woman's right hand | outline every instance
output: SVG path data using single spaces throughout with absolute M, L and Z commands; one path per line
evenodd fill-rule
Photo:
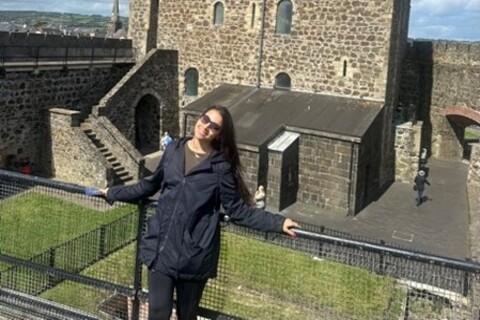
M 293 240 L 294 239 L 296 238 L 296 234 L 289 228 L 298 228 L 300 227 L 298 223 L 288 218 L 287 217 L 284 221 L 283 226 L 283 232 L 290 236 Z

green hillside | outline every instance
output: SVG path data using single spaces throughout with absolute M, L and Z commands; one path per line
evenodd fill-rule
M 110 16 L 92 15 L 86 15 L 70 13 L 44 12 L 34 11 L 0 11 L 0 22 L 8 22 L 21 25 L 25 24 L 38 27 L 45 26 L 53 24 L 66 26 L 88 28 L 104 28 L 106 24 L 110 20 Z M 128 28 L 128 17 L 119 17 L 124 29 Z

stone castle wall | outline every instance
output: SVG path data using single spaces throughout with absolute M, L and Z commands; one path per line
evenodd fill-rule
M 130 6 L 129 11 L 129 21 L 128 38 L 132 40 L 137 60 L 141 60 L 150 50 L 156 47 L 157 29 L 158 26 L 156 13 L 158 12 L 158 0 L 132 0 L 128 2 Z
M 157 48 L 162 49 L 178 50 L 179 56 L 178 72 L 179 104 L 180 108 L 213 89 L 222 83 L 227 83 L 273 87 L 278 73 L 286 73 L 290 76 L 292 90 L 366 98 L 385 102 L 384 123 L 392 123 L 393 107 L 396 103 L 400 70 L 399 62 L 402 58 L 407 36 L 409 1 L 386 0 L 373 2 L 369 1 L 324 1 L 320 4 L 315 1 L 292 1 L 293 7 L 292 32 L 288 34 L 276 34 L 277 1 L 246 1 L 226 0 L 221 2 L 224 6 L 224 24 L 214 25 L 214 2 L 203 0 L 193 2 L 188 1 L 160 0 L 158 15 Z M 386 125 L 381 128 L 383 145 L 379 146 L 382 157 L 382 166 L 378 184 L 383 186 L 393 179 L 393 149 L 394 131 L 392 126 Z M 150 25 L 152 18 L 147 15 L 155 5 L 153 1 L 133 0 L 132 6 L 138 9 L 130 21 L 133 29 Z M 185 73 L 190 67 L 199 71 L 198 96 L 185 95 Z M 144 47 L 155 32 L 144 28 L 135 32 L 134 45 Z
M 79 111 L 84 115 L 89 112 L 89 107 L 99 101 L 121 78 L 129 69 L 129 65 L 102 68 L 86 69 L 50 70 L 43 70 L 36 74 L 29 71 L 8 71 L 0 75 L 0 132 L 0 152 L 4 155 L 14 155 L 17 159 L 23 157 L 29 157 L 33 164 L 33 170 L 39 173 L 49 174 L 51 156 L 50 146 L 49 117 L 48 110 L 53 107 L 59 107 L 71 110 Z
M 151 96 L 157 100 L 159 105 L 160 121 L 159 127 L 161 132 L 167 131 L 174 136 L 178 136 L 179 132 L 179 118 L 177 77 L 178 57 L 176 52 L 170 51 L 151 50 L 137 65 L 100 100 L 99 105 L 95 107 L 94 113 L 100 116 L 106 116 L 125 136 L 135 146 L 135 114 L 137 105 L 144 96 Z
M 395 176 L 395 180 L 411 184 L 418 171 L 419 165 L 420 147 L 421 141 L 422 123 L 418 121 L 415 125 L 411 122 L 406 122 L 396 127 L 396 136 L 395 145 L 396 157 Z
M 452 125 L 443 113 L 446 108 L 466 108 L 478 113 L 480 109 L 480 96 L 477 91 L 480 86 L 480 43 L 466 43 L 450 41 L 414 41 L 408 49 L 408 54 L 404 64 L 403 76 L 401 82 L 402 89 L 401 96 L 401 102 L 405 105 L 411 104 L 419 110 L 417 117 L 423 121 L 426 129 L 422 144 L 426 146 L 434 157 L 459 159 L 462 155 L 462 145 L 459 139 L 463 134 L 463 126 L 474 123 L 474 121 L 467 121 Z M 469 114 L 459 115 L 470 118 Z
M 336 140 L 319 136 L 302 134 L 299 141 L 299 188 L 297 198 L 299 202 L 329 210 L 345 212 L 349 204 L 349 184 L 351 172 L 351 142 Z
M 106 182 L 111 178 L 112 168 L 80 128 L 80 112 L 57 108 L 51 108 L 50 112 L 52 164 L 55 169 L 52 173 L 53 178 L 86 186 L 102 188 L 107 187 Z
M 321 7 L 314 1 L 293 1 L 293 10 L 292 33 L 288 35 L 275 34 L 276 1 L 266 1 L 264 33 L 260 85 L 273 88 L 276 75 L 281 72 L 288 73 L 292 80 L 292 89 L 305 91 L 367 97 L 381 99 L 385 98 L 389 52 L 390 33 L 393 17 L 393 1 L 387 0 L 378 2 L 364 1 L 356 2 L 331 0 L 322 2 Z M 222 83 L 256 84 L 259 65 L 262 13 L 262 1 L 241 1 L 227 0 L 223 2 L 225 9 L 225 20 L 223 25 L 213 25 L 213 1 L 193 1 L 161 0 L 160 7 L 157 48 L 179 50 L 179 85 L 180 93 L 184 93 L 184 75 L 188 68 L 196 68 L 199 72 L 199 97 Z M 346 66 L 344 75 L 344 61 Z M 136 7 L 139 3 L 134 1 Z

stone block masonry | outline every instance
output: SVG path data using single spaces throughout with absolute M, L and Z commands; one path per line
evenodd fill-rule
M 402 91 L 399 100 L 406 106 L 411 105 L 418 110 L 418 118 L 424 122 L 425 130 L 425 135 L 422 139 L 422 146 L 427 148 L 433 157 L 447 159 L 460 159 L 463 154 L 462 135 L 464 125 L 473 124 L 478 121 L 469 115 L 473 111 L 480 115 L 480 96 L 477 91 L 480 86 L 480 43 L 467 43 L 448 41 L 414 41 L 409 46 L 403 68 L 403 75 L 401 81 Z M 457 119 L 464 118 L 459 122 L 448 121 L 446 111 L 457 109 L 463 110 L 470 109 L 471 112 L 459 112 Z
M 299 141 L 299 181 L 298 200 L 299 202 L 335 211 L 346 212 L 349 204 L 349 190 L 351 151 L 351 143 L 343 141 L 335 140 L 318 136 L 302 134 Z
M 224 23 L 220 25 L 213 24 L 214 2 L 202 1 L 161 0 L 159 6 L 157 48 L 179 50 L 179 86 L 182 102 L 190 100 L 184 94 L 184 74 L 190 67 L 199 71 L 199 97 L 222 83 L 256 85 L 260 71 L 260 86 L 273 87 L 277 75 L 281 72 L 288 73 L 292 80 L 292 89 L 296 90 L 380 99 L 386 98 L 387 72 L 390 57 L 389 46 L 392 29 L 407 24 L 393 23 L 397 16 L 406 19 L 407 14 L 394 14 L 394 1 L 322 1 L 320 6 L 317 1 L 301 1 L 293 2 L 292 34 L 277 34 L 275 30 L 278 1 L 267 1 L 264 13 L 260 2 L 226 0 L 222 2 L 225 8 Z M 142 31 L 152 23 L 148 13 L 153 1 L 133 0 L 133 5 L 137 10 L 131 21 L 134 31 L 135 46 L 143 47 L 150 37 Z M 259 66 L 260 44 L 263 35 L 262 59 Z M 263 13 L 265 24 L 263 33 L 261 26 Z M 404 36 L 402 32 L 394 30 L 394 35 Z M 408 6 L 401 6 L 401 10 L 408 10 Z
M 178 56 L 176 52 L 172 51 L 168 51 L 152 50 L 127 73 L 100 101 L 93 111 L 96 115 L 107 117 L 125 136 L 129 140 L 131 144 L 135 146 L 136 114 L 137 108 L 140 108 L 139 102 L 146 96 L 150 96 L 158 102 L 160 121 L 158 125 L 160 132 L 168 131 L 173 136 L 178 136 L 179 132 L 178 89 L 177 85 L 178 71 Z
M 96 69 L 55 70 L 46 70 L 36 74 L 24 71 L 12 72 L 7 72 L 0 76 L 0 152 L 4 155 L 13 155 L 17 158 L 24 157 L 29 157 L 32 162 L 34 171 L 48 176 L 50 167 L 49 124 L 50 117 L 48 111 L 53 106 L 60 106 L 67 109 L 81 112 L 81 118 L 87 115 L 90 107 L 94 104 L 129 70 L 130 66 L 124 65 L 115 67 Z
M 422 122 L 418 122 L 414 124 L 411 122 L 407 122 L 396 127 L 395 151 L 396 153 L 395 176 L 395 180 L 407 183 L 411 183 L 414 179 L 418 170 L 419 166 L 420 147 L 421 141 Z
M 80 128 L 80 113 L 76 111 L 67 110 L 59 108 L 51 108 L 50 113 L 51 141 L 52 157 L 52 173 L 53 178 L 82 185 L 102 188 L 106 187 L 106 182 L 111 179 L 112 169 L 95 147 Z

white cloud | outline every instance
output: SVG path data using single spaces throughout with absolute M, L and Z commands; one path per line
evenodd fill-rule
M 476 41 L 480 41 L 480 0 L 412 0 L 411 5 L 411 9 L 409 35 L 412 38 L 441 39 Z
M 470 0 L 412 0 L 412 10 L 420 14 L 430 16 L 446 16 L 454 14 L 458 14 L 465 11 L 467 6 L 469 5 Z
M 468 10 L 476 11 L 476 12 L 480 13 L 480 0 L 470 0 L 467 5 L 466 8 Z

